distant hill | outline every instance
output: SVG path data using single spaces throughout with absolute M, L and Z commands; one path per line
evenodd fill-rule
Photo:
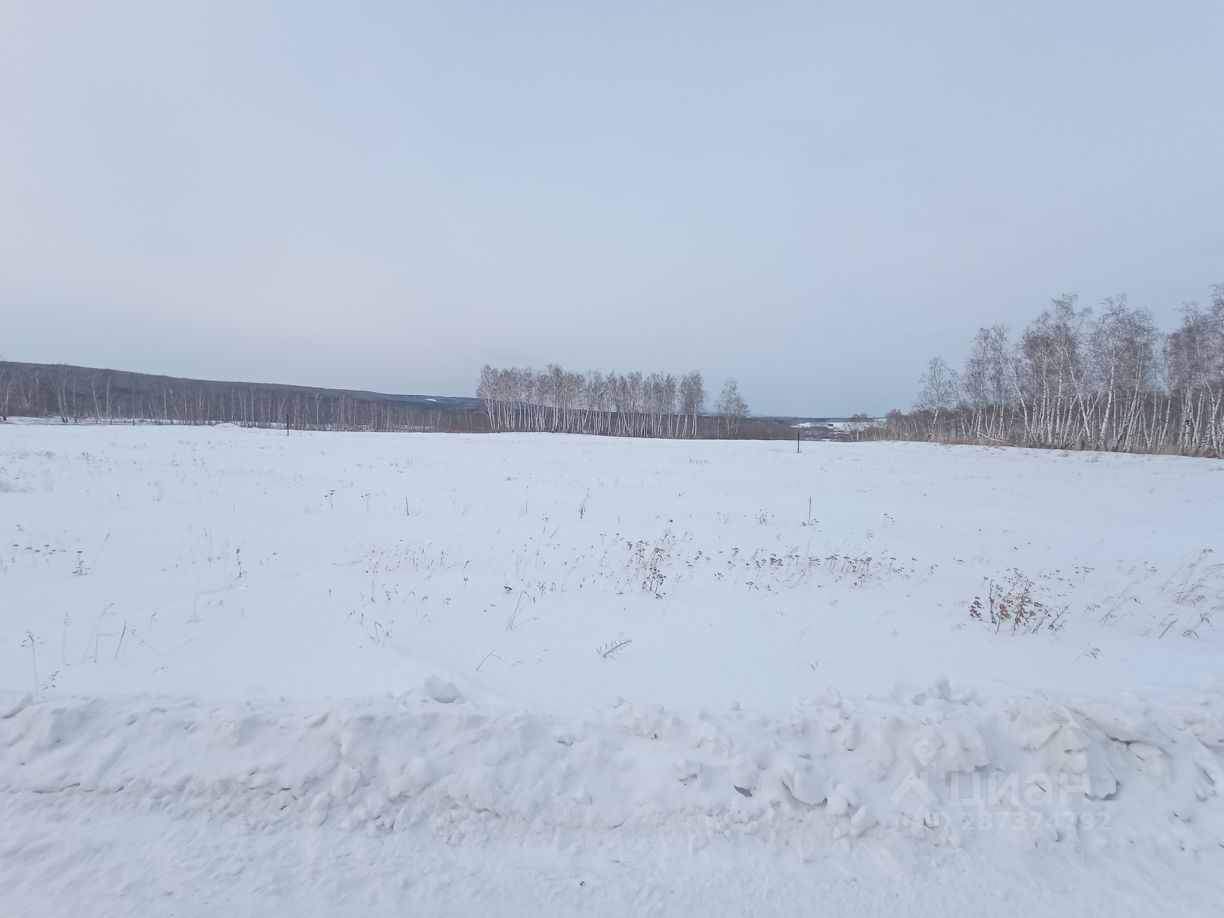
M 139 421 L 194 424 L 232 423 L 247 426 L 288 426 L 305 429 L 470 431 L 487 429 L 481 403 L 473 397 L 403 395 L 269 383 L 236 382 L 191 379 L 79 366 L 0 362 L 0 415 L 55 418 L 65 421 Z

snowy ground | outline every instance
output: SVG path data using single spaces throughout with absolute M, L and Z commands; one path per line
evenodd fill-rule
M 0 914 L 784 913 L 905 914 L 1219 914 L 1224 895 L 1224 635 L 1224 464 L 1207 460 L 876 444 L 675 442 L 536 436 L 292 434 L 229 428 L 0 426 Z M 1028 619 L 990 623 L 990 596 Z

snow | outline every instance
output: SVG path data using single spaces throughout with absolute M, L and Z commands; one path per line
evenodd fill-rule
M 790 426 L 795 429 L 822 429 L 845 432 L 858 432 L 883 423 L 884 418 L 868 418 L 864 419 L 828 419 L 798 422 Z
M 427 913 L 569 914 L 803 912 L 819 900 L 843 915 L 1076 912 L 1216 914 L 1224 885 L 1224 683 L 1215 617 L 1224 611 L 1224 464 L 1205 460 L 922 445 L 755 442 L 638 441 L 539 435 L 360 435 L 208 428 L 11 425 L 0 428 L 0 906 L 0 914 L 176 914 Z M 1028 583 L 1032 626 L 974 619 L 970 603 L 990 597 Z

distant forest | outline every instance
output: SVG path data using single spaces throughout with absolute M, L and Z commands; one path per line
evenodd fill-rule
M 487 431 L 481 404 L 474 398 L 397 395 L 274 384 L 196 380 L 77 366 L 0 362 L 0 415 L 57 418 L 64 422 L 116 423 L 133 421 L 200 425 L 226 423 L 250 427 L 288 427 L 292 429 L 395 431 Z
M 476 432 L 519 430 L 584 432 L 617 436 L 702 437 L 777 439 L 795 437 L 793 422 L 807 419 L 751 418 L 733 380 L 728 381 L 714 407 L 723 414 L 708 414 L 700 373 L 680 379 L 656 374 L 585 374 L 582 379 L 603 381 L 598 419 L 571 398 L 575 376 L 553 368 L 537 373 L 527 370 L 493 371 L 486 367 L 480 398 L 389 394 L 276 384 L 198 380 L 68 365 L 0 362 L 0 415 L 56 419 L 64 423 L 229 424 L 297 430 Z M 804 430 L 805 438 L 844 439 L 845 431 L 816 423 Z M 555 388 L 557 372 L 561 373 L 560 388 Z
M 1098 312 L 1078 307 L 1075 296 L 1062 296 L 1032 321 L 1014 342 L 1002 324 L 979 329 L 960 373 L 939 356 L 929 362 L 915 406 L 909 413 L 891 412 L 873 435 L 880 437 L 1131 452 L 1168 452 L 1219 457 L 1224 455 L 1224 283 L 1213 286 L 1209 305 L 1188 304 L 1184 309 L 1179 327 L 1164 335 L 1157 330 L 1147 309 L 1131 307 L 1124 295 L 1107 299 Z

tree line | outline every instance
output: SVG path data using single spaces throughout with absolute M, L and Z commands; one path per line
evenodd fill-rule
M 57 419 L 65 423 L 147 423 L 201 425 L 218 424 L 310 430 L 478 432 L 499 431 L 548 431 L 643 437 L 786 437 L 789 429 L 775 419 L 751 419 L 735 379 L 727 380 L 711 414 L 707 413 L 707 395 L 701 374 L 571 373 L 553 365 L 539 372 L 526 368 L 482 370 L 478 398 L 407 396 L 271 384 L 197 380 L 60 364 L 37 364 L 0 361 L 0 418 L 19 416 Z
M 734 437 L 741 434 L 749 408 L 740 394 L 736 380 L 728 378 L 717 400 L 713 417 L 705 414 L 707 395 L 701 372 L 694 371 L 678 376 L 672 374 L 632 372 L 621 374 L 595 370 L 582 373 L 569 371 L 554 363 L 539 371 L 530 367 L 498 368 L 483 366 L 477 389 L 492 431 L 555 432 L 653 438 Z
M 919 397 L 910 413 L 891 412 L 879 429 L 880 435 L 897 438 L 1008 444 L 1021 446 L 1222 456 L 1224 452 L 1224 284 L 1216 284 L 1208 305 L 1186 304 L 1178 327 L 1166 334 L 1158 331 L 1148 310 L 1131 306 L 1125 295 L 1105 299 L 1098 310 L 1077 306 L 1076 296 L 1060 296 L 1013 340 L 1004 325 L 981 328 L 974 338 L 960 373 L 939 356 L 931 360 L 921 380 Z
M 288 427 L 292 429 L 389 431 L 461 431 L 486 429 L 478 404 L 473 398 L 429 399 L 270 384 L 205 381 L 74 366 L 0 362 L 0 415 L 57 418 L 63 422 L 123 423 L 134 422 L 204 425 L 226 423 L 249 427 Z

